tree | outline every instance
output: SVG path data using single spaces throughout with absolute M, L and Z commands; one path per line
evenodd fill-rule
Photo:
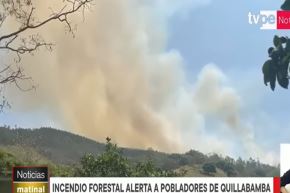
M 258 168 L 254 170 L 255 175 L 258 177 L 266 177 L 266 173 L 262 168 Z
M 51 22 L 59 22 L 65 25 L 67 31 L 72 34 L 74 33 L 69 17 L 74 13 L 81 11 L 83 12 L 90 7 L 92 0 L 58 0 L 64 4 L 58 11 L 51 10 L 51 15 L 46 17 L 45 19 L 40 19 L 35 15 L 36 7 L 34 7 L 33 0 L 1 0 L 0 5 L 0 27 L 1 31 L 0 40 L 0 51 L 15 55 L 14 61 L 7 64 L 0 64 L 0 85 L 2 89 L 5 84 L 14 84 L 21 90 L 30 90 L 35 87 L 23 88 L 19 84 L 19 82 L 25 80 L 31 80 L 31 78 L 25 75 L 24 70 L 20 65 L 21 56 L 25 54 L 32 54 L 40 48 L 44 48 L 48 50 L 52 49 L 53 45 L 51 42 L 47 42 L 40 34 L 36 33 L 36 29 L 41 28 Z M 13 25 L 17 25 L 15 29 L 8 32 L 6 32 L 10 21 L 13 21 Z M 0 104 L 0 108 L 2 111 L 4 106 L 8 105 L 8 104 L 4 97 Z
M 270 83 L 270 87 L 274 92 L 276 85 L 276 81 L 283 88 L 288 89 L 289 81 L 289 74 L 290 50 L 290 40 L 287 36 L 283 36 L 279 37 L 280 36 L 275 35 L 273 39 L 273 41 L 274 47 L 270 47 L 268 50 L 268 56 L 270 57 L 263 65 L 262 70 L 264 77 L 264 83 L 267 87 L 268 83 Z M 282 10 L 290 10 L 290 0 L 285 0 L 281 7 Z
M 202 168 L 205 173 L 208 174 L 216 173 L 216 168 L 214 164 L 210 163 L 206 163 L 204 164 L 203 164 Z
M 91 154 L 85 155 L 81 160 L 81 167 L 76 175 L 78 176 L 93 177 L 151 177 L 172 176 L 176 176 L 175 172 L 163 170 L 155 167 L 152 161 L 149 161 L 141 163 L 134 164 L 129 162 L 127 158 L 123 156 L 121 151 L 116 144 L 112 144 L 110 138 L 107 138 L 106 149 L 105 147 L 105 152 L 100 155 L 95 157 Z
M 273 39 L 273 41 L 274 47 L 269 47 L 268 52 L 270 59 L 265 62 L 262 69 L 264 76 L 264 82 L 266 86 L 269 82 L 272 90 L 274 91 L 276 85 L 276 81 L 278 81 L 279 85 L 284 88 L 287 89 L 289 84 L 289 76 L 288 71 L 290 59 L 290 39 L 287 38 L 289 37 L 279 37 L 275 35 Z
M 11 171 L 12 166 L 19 165 L 21 165 L 22 161 L 21 163 L 15 156 L 10 153 L 6 152 L 2 150 L 0 150 L 0 175 L 2 175 L 6 173 L 7 171 Z
M 133 168 L 132 172 L 133 171 L 131 176 L 138 177 L 160 177 L 164 176 L 167 177 L 172 176 L 176 176 L 176 174 L 175 173 L 170 171 L 162 170 L 160 168 L 156 168 L 151 160 L 143 163 L 137 163 L 137 165 Z
M 98 177 L 111 177 L 115 176 L 124 177 L 130 176 L 131 172 L 128 161 L 126 158 L 121 155 L 121 151 L 118 148 L 116 144 L 112 144 L 110 138 L 107 138 L 107 142 L 105 150 L 105 152 L 99 156 L 95 158 L 92 154 L 85 155 L 81 160 L 82 169 L 81 170 L 81 176 Z
M 220 169 L 224 171 L 226 174 L 228 176 L 233 177 L 231 176 L 236 176 L 238 175 L 237 170 L 238 165 L 237 164 L 234 159 L 228 156 L 224 157 L 226 158 L 221 158 L 221 156 L 217 162 L 215 162 L 215 166 Z M 240 157 L 239 159 L 241 161 L 242 161 Z M 242 174 L 240 173 L 239 173 L 240 175 Z

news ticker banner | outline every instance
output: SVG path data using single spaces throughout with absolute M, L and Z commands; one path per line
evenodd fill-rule
M 49 178 L 48 167 L 36 167 L 31 166 L 27 167 L 14 167 L 12 173 L 12 192 L 15 193 L 90 193 L 152 193 L 216 193 L 220 192 L 231 193 L 280 193 L 280 177 L 273 178 L 267 177 L 269 178 L 224 177 L 150 177 L 144 178 L 122 177 L 115 177 L 111 178 L 105 177 L 53 177 Z
M 52 177 L 50 180 L 50 193 L 140 193 L 192 193 L 217 193 L 221 192 L 230 193 L 280 193 L 280 178 L 263 178 L 225 177 L 171 177 L 157 178 L 153 177 L 147 178 L 133 178 L 129 177 L 111 178 L 106 177 L 102 178 L 90 177 Z

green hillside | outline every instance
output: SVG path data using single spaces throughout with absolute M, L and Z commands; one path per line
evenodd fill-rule
M 59 170 L 65 170 L 65 167 L 76 166 L 80 163 L 81 158 L 88 153 L 95 155 L 99 155 L 105 151 L 105 144 L 99 143 L 81 136 L 67 132 L 50 128 L 30 129 L 11 129 L 7 127 L 0 127 L 0 150 L 10 156 L 10 159 L 17 163 L 17 161 L 28 164 L 39 163 L 51 164 L 53 167 L 60 166 Z M 252 159 L 246 160 L 239 159 L 235 160 L 229 157 L 223 157 L 216 154 L 206 155 L 193 149 L 183 154 L 169 154 L 151 150 L 145 150 L 125 148 L 121 148 L 123 156 L 127 157 L 130 162 L 134 164 L 148 160 L 151 160 L 155 166 L 162 169 L 176 171 L 185 176 L 279 176 L 279 168 L 260 163 L 260 162 Z M 215 169 L 212 171 L 209 169 Z

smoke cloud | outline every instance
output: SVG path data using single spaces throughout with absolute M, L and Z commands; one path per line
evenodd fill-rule
M 241 99 L 234 89 L 223 85 L 227 78 L 215 65 L 206 65 L 199 74 L 197 82 L 192 86 L 187 82 L 184 72 L 184 61 L 178 50 L 167 50 L 168 31 L 167 26 L 168 19 L 173 15 L 204 4 L 209 1 L 175 1 L 169 6 L 163 1 L 116 1 L 106 0 L 96 1 L 90 12 L 86 14 L 84 23 L 79 17 L 74 18 L 78 25 L 75 39 L 65 33 L 62 26 L 56 24 L 50 25 L 40 31 L 46 39 L 58 43 L 52 53 L 40 51 L 33 57 L 25 57 L 22 61 L 27 74 L 33 77 L 34 81 L 38 86 L 37 91 L 21 94 L 16 90 L 10 90 L 10 97 L 13 103 L 13 110 L 23 112 L 44 111 L 56 122 L 66 129 L 102 142 L 108 135 L 121 145 L 140 148 L 146 148 L 151 147 L 155 149 L 170 152 L 183 151 L 192 148 L 207 152 L 214 152 L 232 155 L 234 142 L 240 139 L 246 155 L 255 155 L 264 156 L 265 152 L 254 142 L 252 130 L 240 118 Z M 206 130 L 207 116 L 214 116 L 234 134 L 235 138 L 231 140 L 226 137 L 222 140 Z M 41 2 L 42 14 L 46 12 L 48 6 Z M 217 131 L 222 126 L 217 126 Z
M 244 155 L 251 156 L 255 158 L 262 158 L 270 163 L 276 163 L 277 155 L 270 151 L 266 152 L 256 143 L 254 135 L 254 129 L 250 122 L 242 119 L 241 112 L 242 100 L 238 94 L 234 89 L 230 87 L 225 85 L 227 81 L 226 77 L 214 64 L 209 64 L 204 67 L 198 76 L 198 80 L 195 86 L 194 95 L 194 99 L 195 103 L 199 110 L 205 116 L 212 116 L 217 118 L 221 124 L 231 131 L 234 136 L 234 140 L 241 143 L 241 148 L 239 154 Z M 218 125 L 215 129 L 219 129 Z

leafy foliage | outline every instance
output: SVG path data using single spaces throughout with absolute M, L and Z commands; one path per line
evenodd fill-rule
M 81 170 L 81 175 L 83 176 L 87 176 L 91 177 L 96 176 L 108 176 L 112 177 L 115 176 L 126 177 L 130 175 L 130 167 L 128 162 L 127 159 L 122 156 L 120 151 L 117 147 L 116 144 L 111 143 L 109 138 L 107 138 L 107 140 L 106 149 L 104 153 L 99 156 L 95 158 L 92 154 L 88 154 L 84 156 L 81 160 L 82 169 Z
M 290 40 L 287 36 L 283 36 L 279 37 L 280 36 L 275 35 L 273 39 L 273 41 L 274 47 L 270 47 L 268 50 L 268 54 L 270 58 L 270 59 L 264 62 L 262 69 L 264 77 L 264 82 L 266 86 L 270 83 L 270 87 L 274 92 L 276 85 L 276 81 L 283 88 L 288 89 L 289 81 L 289 74 L 290 50 Z M 281 7 L 282 10 L 290 10 L 290 0 L 285 0 Z
M 262 69 L 264 76 L 264 82 L 267 86 L 270 82 L 270 86 L 273 92 L 276 86 L 276 81 L 277 81 L 279 85 L 283 88 L 287 89 L 289 84 L 289 73 L 288 73 L 290 58 L 290 39 L 287 38 L 289 37 L 278 37 L 276 34 L 273 39 L 273 41 L 274 47 L 269 47 L 268 52 L 270 59 L 265 62 L 262 68 Z
M 217 168 L 219 168 L 225 172 L 227 176 L 234 177 L 232 176 L 237 176 L 237 170 L 236 172 L 234 162 L 230 161 L 227 160 L 229 159 L 223 159 L 225 160 L 221 160 L 217 162 L 216 163 Z
M 10 171 L 10 168 L 12 168 L 12 166 L 18 165 L 20 162 L 15 156 L 7 152 L 0 150 L 0 171 L 2 174 L 6 172 L 7 171 L 11 172 Z
M 284 0 L 286 1 L 282 4 L 281 9 L 284 10 L 290 10 L 290 0 Z
M 203 171 L 208 174 L 215 173 L 216 173 L 216 166 L 212 163 L 205 163 L 202 167 Z
M 129 162 L 128 159 L 123 156 L 121 151 L 116 144 L 112 144 L 110 138 L 107 138 L 106 148 L 104 153 L 96 157 L 91 154 L 85 155 L 81 160 L 81 167 L 79 173 L 81 176 L 92 177 L 127 177 L 131 176 L 136 177 L 141 177 L 174 176 L 174 172 L 165 171 L 155 167 L 151 161 L 146 162 L 142 163 L 137 163 L 137 165 L 134 165 Z

